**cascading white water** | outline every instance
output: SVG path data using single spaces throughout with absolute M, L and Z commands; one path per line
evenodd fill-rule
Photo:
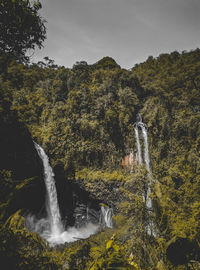
M 50 224 L 50 232 L 51 238 L 60 234 L 64 231 L 63 226 L 61 220 L 60 212 L 57 199 L 57 193 L 55 184 L 54 175 L 53 171 L 50 165 L 48 157 L 42 147 L 35 142 L 34 143 L 35 147 L 39 155 L 42 160 L 43 161 L 45 182 L 47 193 L 46 207 L 48 215 L 48 219 Z
M 105 227 L 112 228 L 113 226 L 112 218 L 113 212 L 112 208 L 107 207 L 103 206 L 101 206 L 100 224 L 101 225 L 103 225 Z
M 141 152 L 142 154 L 140 142 L 139 133 L 138 127 L 140 127 L 142 131 L 142 135 L 144 143 L 144 159 L 147 171 L 150 172 L 150 159 L 149 155 L 148 138 L 146 125 L 142 122 L 142 118 L 140 114 L 138 114 L 137 117 L 137 121 L 134 125 L 136 139 L 137 147 L 138 152 L 139 164 L 141 164 L 143 160 L 142 161 Z M 144 198 L 146 198 L 146 204 L 148 209 L 150 209 L 152 207 L 152 203 L 150 198 L 149 197 L 151 191 L 149 183 L 147 189 L 145 196 L 144 194 Z
M 142 132 L 144 143 L 144 158 L 146 166 L 147 171 L 149 172 L 150 170 L 150 160 L 149 156 L 148 141 L 147 130 L 144 124 L 139 126 L 141 127 L 142 130 Z
M 138 152 L 138 156 L 142 155 L 141 154 L 141 148 L 139 136 L 139 132 L 138 127 L 140 127 L 141 128 L 144 145 L 144 159 L 147 171 L 148 171 L 148 176 L 150 180 L 151 175 L 150 164 L 149 150 L 148 139 L 147 129 L 146 125 L 142 122 L 142 118 L 140 114 L 138 114 L 137 117 L 137 121 L 134 125 L 136 139 Z M 150 196 L 151 192 L 151 190 L 150 183 L 147 183 L 146 191 L 144 192 L 143 197 L 146 204 L 147 209 L 149 212 L 149 213 L 151 217 L 152 209 L 152 201 Z M 154 222 L 150 220 L 148 224 L 147 225 L 146 230 L 149 235 L 155 235 L 155 226 Z M 142 158 L 140 159 L 139 157 L 139 164 L 143 163 L 142 162 Z M 141 163 L 140 161 L 141 159 Z
M 135 133 L 137 145 L 138 156 L 139 164 L 142 164 L 142 158 L 141 147 L 139 137 L 138 127 L 137 122 L 134 126 Z
M 147 171 L 150 172 L 150 160 L 149 155 L 148 138 L 146 125 L 142 122 L 142 118 L 140 114 L 138 114 L 137 117 L 137 121 L 134 125 L 135 135 L 136 139 L 137 147 L 138 156 L 139 164 L 143 164 L 142 153 L 140 142 L 139 133 L 138 127 L 140 127 L 142 131 L 142 133 L 144 144 L 144 159 L 146 166 Z
M 34 142 L 35 147 L 39 155 L 43 162 L 46 188 L 47 194 L 47 198 L 46 207 L 48 216 L 45 218 L 38 219 L 34 216 L 29 214 L 26 218 L 26 222 L 27 228 L 33 231 L 38 233 L 48 241 L 51 246 L 54 246 L 58 244 L 63 244 L 66 242 L 72 242 L 76 241 L 80 239 L 85 239 L 94 234 L 98 232 L 100 226 L 97 218 L 97 224 L 90 222 L 90 212 L 94 217 L 96 215 L 96 211 L 94 214 L 92 209 L 87 208 L 87 222 L 84 226 L 80 227 L 68 227 L 65 232 L 64 227 L 61 221 L 61 217 L 58 202 L 53 170 L 50 165 L 48 157 L 43 149 L 38 144 Z M 104 227 L 112 228 L 112 210 L 109 208 L 105 208 L 101 210 L 102 222 L 104 222 Z

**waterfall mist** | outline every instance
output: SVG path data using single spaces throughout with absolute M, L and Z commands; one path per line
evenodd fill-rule
M 112 227 L 112 212 L 110 208 L 103 207 L 98 215 L 97 222 L 95 223 L 90 220 L 90 215 L 93 211 L 87 207 L 85 215 L 86 217 L 86 222 L 83 224 L 79 222 L 78 226 L 68 227 L 66 231 L 62 222 L 59 208 L 53 170 L 50 165 L 48 157 L 45 152 L 41 146 L 34 142 L 35 147 L 43 163 L 44 171 L 44 178 L 46 189 L 46 208 L 47 216 L 39 219 L 34 216 L 29 214 L 26 218 L 26 225 L 29 230 L 33 231 L 38 233 L 49 242 L 52 247 L 58 244 L 62 244 L 66 242 L 72 242 L 81 239 L 85 239 L 89 237 L 89 236 L 98 232 L 102 226 L 110 228 Z M 93 213 L 92 216 L 97 215 Z M 101 221 L 99 223 L 99 216 Z M 81 217 L 84 218 L 84 215 Z

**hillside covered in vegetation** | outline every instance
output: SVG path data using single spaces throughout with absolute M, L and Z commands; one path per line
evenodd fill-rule
M 177 270 L 200 269 L 200 129 L 199 125 L 200 107 L 200 49 L 180 53 L 176 51 L 169 54 L 162 54 L 156 58 L 150 57 L 143 63 L 135 65 L 131 70 L 122 69 L 111 57 L 106 57 L 91 65 L 84 61 L 76 62 L 72 69 L 57 65 L 48 57 L 37 63 L 31 64 L 27 52 L 41 46 L 46 37 L 45 20 L 40 16 L 41 3 L 37 1 L 21 0 L 0 0 L 0 194 L 0 260 L 1 268 L 12 270 L 60 269 L 67 270 L 139 269 Z M 51 232 L 53 226 L 55 234 Z
M 137 65 L 130 70 L 122 69 L 111 57 L 106 57 L 92 65 L 79 61 L 71 69 L 56 66 L 48 57 L 38 64 L 24 64 L 1 57 L 0 93 L 1 97 L 1 150 L 1 182 L 1 228 L 0 237 L 1 241 L 0 254 L 2 259 L 17 269 L 36 269 L 36 264 L 41 269 L 187 269 L 191 267 L 198 270 L 200 257 L 199 243 L 200 239 L 200 131 L 199 127 L 200 103 L 200 49 L 189 52 L 164 54 L 157 58 L 149 57 L 146 62 Z M 27 230 L 25 221 L 27 214 L 33 212 L 38 214 L 45 200 L 45 190 L 42 177 L 42 165 L 33 146 L 31 137 L 43 147 L 48 155 L 55 174 L 61 213 L 67 216 L 68 225 L 73 225 L 72 219 L 75 209 L 75 205 L 93 200 L 93 204 L 100 202 L 112 207 L 114 212 L 114 228 L 104 230 L 88 239 L 64 245 L 55 249 L 50 247 L 40 236 Z M 136 154 L 137 148 L 133 124 L 139 112 L 148 128 L 151 174 L 143 166 L 135 162 L 132 171 L 122 165 L 122 159 L 132 151 Z M 152 211 L 148 211 L 143 197 L 147 182 L 151 184 Z M 66 200 L 64 190 L 78 198 Z M 153 233 L 149 234 L 146 228 L 153 223 Z

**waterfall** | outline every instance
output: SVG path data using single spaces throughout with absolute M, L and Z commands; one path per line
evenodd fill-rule
M 42 147 L 38 145 L 38 144 L 34 142 L 35 147 L 39 155 L 42 160 L 44 169 L 44 179 L 46 187 L 47 194 L 46 207 L 48 215 L 48 219 L 50 224 L 50 232 L 51 236 L 55 236 L 60 234 L 64 231 L 63 226 L 61 220 L 60 212 L 58 204 L 57 195 L 53 171 L 50 165 L 48 157 Z
M 29 230 L 33 231 L 38 233 L 49 242 L 50 246 L 54 246 L 58 244 L 62 244 L 76 241 L 80 239 L 85 239 L 99 231 L 99 214 L 96 218 L 96 222 L 92 222 L 89 220 L 95 220 L 96 212 L 94 214 L 92 209 L 87 208 L 87 222 L 83 226 L 73 227 L 68 227 L 66 231 L 61 221 L 61 217 L 58 203 L 57 196 L 56 188 L 53 171 L 50 165 L 48 157 L 43 149 L 38 144 L 34 142 L 35 147 L 43 163 L 44 171 L 44 178 L 46 189 L 47 196 L 46 201 L 47 217 L 43 217 L 39 219 L 35 215 L 28 214 L 26 218 L 26 225 Z M 112 216 L 110 208 L 101 211 L 104 213 L 102 214 L 105 226 L 108 227 L 112 227 Z
M 135 133 L 137 145 L 138 156 L 139 164 L 142 164 L 142 160 L 141 147 L 139 137 L 138 127 L 137 122 L 134 126 Z
M 89 209 L 87 205 L 86 212 L 86 218 L 88 222 L 89 219 Z
M 146 125 L 142 122 L 142 118 L 140 114 L 138 114 L 136 118 L 136 122 L 134 125 L 136 139 L 138 155 L 139 159 L 139 164 L 142 164 L 141 149 L 139 134 L 139 132 L 138 128 L 140 128 L 142 133 L 143 142 L 144 148 L 143 152 L 144 154 L 144 159 L 143 157 L 146 167 L 147 172 L 148 170 L 148 174 L 149 180 L 151 176 L 150 165 L 150 160 L 149 153 L 148 138 L 147 129 Z M 146 206 L 147 209 L 149 214 L 147 215 L 151 216 L 152 210 L 152 201 L 150 197 L 151 191 L 150 183 L 147 183 L 147 185 L 143 195 L 143 198 L 145 202 Z M 153 221 L 151 220 L 150 220 L 146 227 L 146 230 L 149 235 L 155 235 L 155 225 Z
M 103 225 L 105 227 L 111 228 L 113 227 L 112 220 L 113 211 L 112 208 L 107 207 L 103 206 L 101 206 L 100 222 L 100 225 Z
M 137 121 L 134 125 L 135 135 L 136 139 L 137 147 L 138 156 L 139 164 L 142 164 L 143 163 L 141 147 L 140 143 L 139 132 L 138 127 L 140 127 L 142 131 L 142 133 L 144 144 L 144 159 L 146 166 L 147 171 L 150 172 L 150 160 L 149 156 L 148 141 L 147 130 L 146 125 L 142 122 L 142 118 L 140 114 L 138 114 L 136 118 L 137 120 Z
M 142 132 L 144 143 L 144 159 L 146 164 L 146 168 L 149 173 L 150 170 L 150 160 L 149 156 L 148 141 L 147 130 L 145 126 L 146 125 L 140 125 L 142 130 Z
M 139 164 L 142 164 L 142 160 L 143 161 L 141 156 L 142 154 L 140 142 L 139 133 L 138 127 L 140 127 L 142 132 L 142 135 L 144 143 L 144 159 L 147 171 L 150 172 L 150 160 L 149 153 L 148 140 L 147 129 L 146 125 L 142 122 L 142 118 L 140 114 L 138 114 L 136 118 L 137 120 L 137 121 L 134 125 L 136 139 L 138 155 L 139 160 Z M 150 198 L 149 197 L 149 196 L 151 192 L 149 183 L 147 189 L 145 196 L 144 194 L 144 198 L 146 198 L 147 202 L 146 200 L 147 207 L 149 210 L 152 206 L 152 203 Z
M 142 122 L 142 118 L 140 113 L 138 113 L 136 117 L 137 122 Z
M 107 207 L 101 207 L 100 222 L 99 221 L 99 213 L 92 209 L 86 208 L 86 220 L 85 224 L 78 224 L 78 226 L 68 227 L 66 231 L 61 221 L 61 217 L 58 203 L 57 196 L 56 188 L 53 171 L 50 165 L 48 157 L 45 152 L 41 146 L 34 142 L 35 147 L 43 163 L 44 171 L 44 179 L 46 188 L 46 192 L 47 196 L 46 201 L 47 217 L 43 217 L 39 219 L 35 215 L 28 214 L 26 218 L 26 225 L 29 230 L 33 231 L 38 233 L 49 242 L 50 246 L 54 246 L 58 244 L 63 244 L 66 242 L 73 242 L 81 239 L 85 239 L 94 234 L 98 232 L 101 225 L 104 227 L 112 228 L 112 209 Z

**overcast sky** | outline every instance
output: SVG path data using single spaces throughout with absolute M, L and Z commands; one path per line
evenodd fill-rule
M 77 61 L 86 61 L 91 65 L 106 56 L 113 57 L 119 65 L 124 68 L 131 68 L 137 63 L 143 62 L 151 55 L 155 57 L 162 53 L 195 49 L 200 46 L 200 0 L 55 0 L 40 0 L 43 6 L 40 13 L 47 21 L 46 25 L 47 29 L 47 37 L 42 50 L 36 51 L 33 60 L 35 62 L 41 60 L 46 56 L 54 60 L 56 64 L 71 67 Z

